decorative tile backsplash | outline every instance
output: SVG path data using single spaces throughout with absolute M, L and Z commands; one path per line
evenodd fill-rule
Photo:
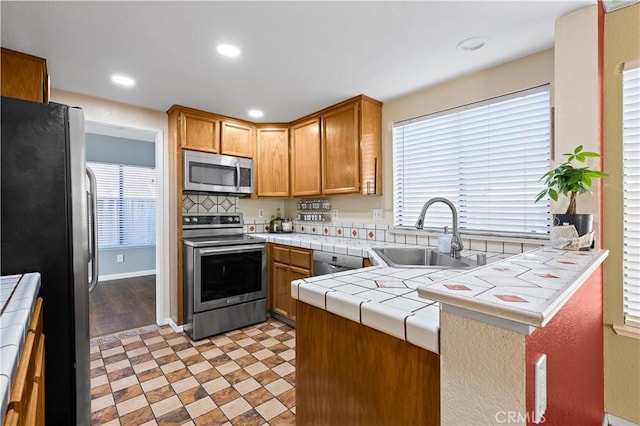
M 182 203 L 182 213 L 185 214 L 208 213 L 235 213 L 237 206 L 237 197 L 231 196 L 226 196 L 222 195 L 218 196 L 209 194 L 183 194 Z
M 397 243 L 413 245 L 437 246 L 438 235 L 417 235 L 413 233 L 404 234 L 400 231 L 394 230 L 388 225 L 338 222 L 329 223 L 301 221 L 293 220 L 293 232 L 297 233 L 350 239 Z M 462 238 L 465 248 L 478 251 L 489 251 L 495 253 L 502 253 L 513 254 L 522 253 L 545 245 L 545 241 L 533 241 L 529 243 L 505 241 L 486 240 L 480 237 L 470 238 L 463 235 Z M 253 220 L 245 218 L 244 233 L 261 233 L 268 232 L 269 221 L 263 219 Z

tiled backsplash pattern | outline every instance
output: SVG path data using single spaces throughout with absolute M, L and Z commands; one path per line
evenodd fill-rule
M 340 237 L 348 239 L 366 240 L 414 245 L 437 246 L 438 236 L 407 234 L 392 229 L 389 225 L 336 222 L 329 223 L 298 221 L 294 221 L 293 231 L 297 233 L 333 237 Z M 528 243 L 486 240 L 480 237 L 472 238 L 463 235 L 462 238 L 465 248 L 476 251 L 511 254 L 518 254 L 546 245 L 541 241 L 534 241 Z M 269 220 L 250 220 L 245 218 L 244 233 L 263 233 L 269 231 Z
M 205 194 L 183 194 L 182 205 L 182 214 L 209 213 L 223 213 L 227 212 L 232 213 L 236 212 L 237 201 L 237 197 L 220 195 L 220 196 Z
M 298 233 L 352 239 L 387 242 L 414 245 L 437 246 L 438 236 L 428 235 L 404 234 L 388 225 L 380 224 L 370 224 L 343 222 L 314 222 L 293 220 L 293 232 Z M 183 194 L 182 205 L 182 214 L 237 212 L 238 197 L 207 194 Z M 545 245 L 544 241 L 520 242 L 487 240 L 480 237 L 471 238 L 463 235 L 463 243 L 466 249 L 497 253 L 516 254 L 528 251 Z M 260 233 L 269 232 L 269 219 L 251 219 L 245 218 L 244 233 Z

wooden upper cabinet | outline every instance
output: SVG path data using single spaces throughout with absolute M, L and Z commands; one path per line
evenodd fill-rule
M 360 189 L 360 154 L 358 120 L 359 107 L 357 101 L 323 113 L 322 116 L 322 188 L 324 194 L 358 193 Z
M 0 64 L 1 68 L 1 95 L 8 97 L 43 103 L 49 103 L 49 77 L 47 73 L 46 59 L 3 48 L 2 48 Z
M 312 120 L 308 120 L 291 126 L 291 196 L 305 196 L 320 195 L 322 192 L 321 181 L 321 151 L 320 122 L 317 118 Z
M 257 127 L 257 145 L 255 163 L 255 169 L 257 185 L 257 197 L 287 197 L 289 194 L 289 130 L 285 127 L 273 127 L 263 128 Z
M 360 112 L 359 116 L 361 175 L 361 194 L 366 195 L 382 195 L 382 104 L 378 101 L 362 96 L 360 100 Z
M 253 158 L 254 134 L 254 128 L 250 125 L 232 121 L 222 121 L 221 126 L 221 132 L 220 153 L 228 155 L 237 156 L 249 158 Z
M 180 147 L 187 149 L 217 153 L 219 152 L 219 122 L 216 118 L 184 111 L 180 113 L 179 117 L 180 127 Z

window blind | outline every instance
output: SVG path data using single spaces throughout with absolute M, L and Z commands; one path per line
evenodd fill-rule
M 449 198 L 458 208 L 460 229 L 485 233 L 503 233 L 525 235 L 549 233 L 550 204 L 549 199 L 534 203 L 536 196 L 543 188 L 540 177 L 550 169 L 550 103 L 549 86 L 539 87 L 394 124 L 393 134 L 394 220 L 395 227 L 413 227 L 424 203 L 433 196 Z M 451 214 L 447 206 L 435 204 L 426 214 L 425 228 L 451 226 Z
M 623 201 L 624 229 L 623 233 L 624 319 L 626 325 L 640 327 L 640 68 L 637 67 L 623 71 Z
M 87 162 L 87 166 L 91 168 L 96 176 L 97 196 L 98 248 L 114 248 L 118 247 L 155 245 L 156 199 L 155 168 L 91 162 Z

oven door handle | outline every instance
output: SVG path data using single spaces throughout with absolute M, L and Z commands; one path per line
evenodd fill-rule
M 245 245 L 220 247 L 216 248 L 207 248 L 199 249 L 198 252 L 201 255 L 217 254 L 232 253 L 242 253 L 252 251 L 260 250 L 264 250 L 265 246 L 261 244 L 255 244 L 251 245 Z

